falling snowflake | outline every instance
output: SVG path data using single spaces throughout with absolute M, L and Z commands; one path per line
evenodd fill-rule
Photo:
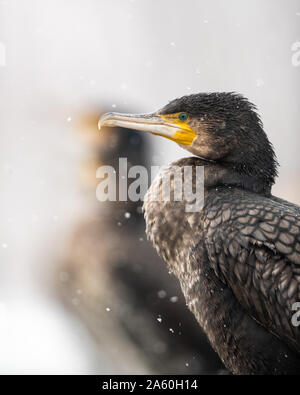
M 166 291 L 162 290 L 161 289 L 158 293 L 158 297 L 161 299 L 165 298 L 167 295 Z
M 256 86 L 259 87 L 259 88 L 264 86 L 265 84 L 264 80 L 262 78 L 258 78 L 256 81 Z
M 170 300 L 172 303 L 176 303 L 178 301 L 178 297 L 176 296 L 172 296 L 170 299 Z

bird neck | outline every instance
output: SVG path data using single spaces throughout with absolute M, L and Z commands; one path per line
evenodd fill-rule
M 249 166 L 244 163 L 232 163 L 223 161 L 225 162 L 216 162 L 214 163 L 208 162 L 204 165 L 205 171 L 205 189 L 208 190 L 219 187 L 224 187 L 239 188 L 248 191 L 265 195 L 270 197 L 272 186 L 274 183 L 274 178 L 268 172 L 264 172 Z
M 220 173 L 225 181 L 244 189 L 257 193 L 265 194 L 269 194 L 276 177 L 278 164 L 274 150 L 256 115 L 252 114 L 257 122 L 253 122 L 250 118 L 245 120 L 244 124 L 249 126 L 244 126 L 233 117 L 227 126 L 224 130 L 216 123 L 212 125 L 209 136 L 200 134 L 195 140 L 192 145 L 187 147 L 181 146 L 198 157 L 198 162 L 206 168 L 212 167 L 215 171 Z

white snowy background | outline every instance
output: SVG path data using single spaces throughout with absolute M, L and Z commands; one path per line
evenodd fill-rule
M 113 369 L 105 356 L 97 354 L 90 338 L 78 322 L 63 309 L 50 292 L 47 276 L 62 248 L 72 225 L 84 210 L 84 199 L 76 171 L 82 154 L 82 148 L 74 133 L 73 120 L 82 109 L 105 102 L 117 109 L 126 106 L 141 112 L 155 110 L 171 99 L 185 94 L 202 91 L 239 91 L 257 104 L 268 134 L 276 149 L 281 167 L 275 193 L 296 203 L 300 203 L 299 159 L 300 91 L 300 26 L 300 0 L 62 0 L 0 0 L 0 131 L 1 135 L 0 158 L 1 212 L 0 245 L 0 373 L 106 373 Z M 165 163 L 187 154 L 174 144 L 153 136 L 153 147 Z

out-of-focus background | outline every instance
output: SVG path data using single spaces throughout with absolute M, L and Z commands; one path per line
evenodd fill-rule
M 300 205 L 299 159 L 300 89 L 300 0 L 161 0 L 0 0 L 0 109 L 1 155 L 0 159 L 1 205 L 0 252 L 0 373 L 61 373 L 82 374 L 129 373 L 211 373 L 222 371 L 222 365 L 211 350 L 186 307 L 176 280 L 170 276 L 144 237 L 144 224 L 139 205 L 105 204 L 96 201 L 96 169 L 101 163 L 114 164 L 118 157 L 127 156 L 131 163 L 149 165 L 165 164 L 187 154 L 168 140 L 116 131 L 99 136 L 96 129 L 97 117 L 105 111 L 147 112 L 157 109 L 175 97 L 201 91 L 238 91 L 257 104 L 267 132 L 275 147 L 281 165 L 279 178 L 274 193 Z

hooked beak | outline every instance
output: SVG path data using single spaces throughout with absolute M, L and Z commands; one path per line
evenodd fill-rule
M 104 126 L 114 127 L 115 126 L 147 132 L 164 137 L 176 142 L 181 145 L 191 145 L 197 133 L 187 125 L 180 122 L 177 122 L 175 118 L 170 116 L 168 120 L 168 116 L 156 114 L 141 114 L 135 115 L 110 112 L 103 115 L 98 122 L 99 131 Z

